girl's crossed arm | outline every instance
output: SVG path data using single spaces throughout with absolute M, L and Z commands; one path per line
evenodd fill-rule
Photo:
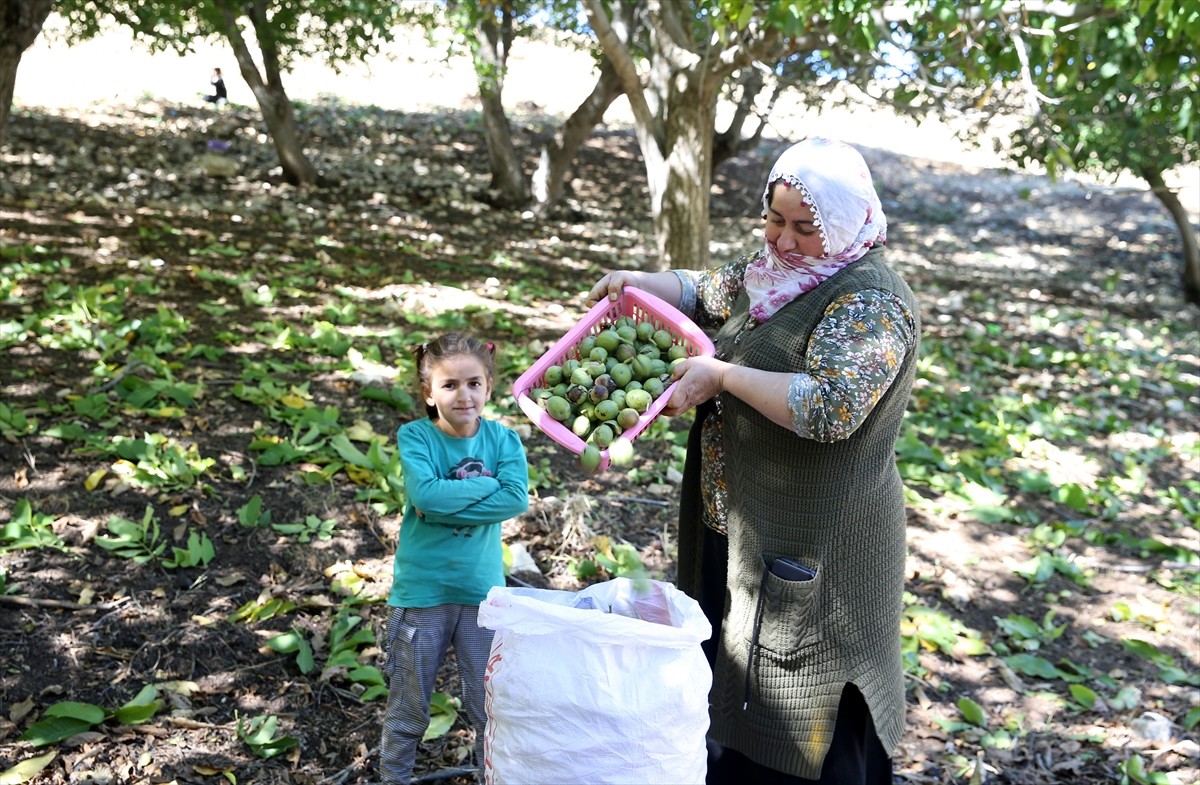
M 443 479 L 431 456 L 440 453 L 429 441 L 427 435 L 414 428 L 401 428 L 398 433 L 398 445 L 403 479 L 408 500 L 423 516 L 436 515 L 451 515 L 468 506 L 495 493 L 500 486 L 496 478 L 487 476 L 459 479 Z
M 493 479 L 499 484 L 495 491 L 449 514 L 441 514 L 421 507 L 427 522 L 455 525 L 481 525 L 499 522 L 516 516 L 528 509 L 528 466 L 524 449 L 519 438 L 514 432 L 506 431 L 496 466 L 495 477 L 474 479 Z M 455 480 L 449 482 L 468 482 L 465 480 Z

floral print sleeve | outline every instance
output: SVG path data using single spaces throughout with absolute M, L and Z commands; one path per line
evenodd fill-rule
M 745 256 L 717 268 L 700 271 L 672 270 L 680 280 L 683 290 L 679 309 L 703 329 L 718 328 L 728 319 L 734 304 L 743 287 L 743 282 L 746 266 L 758 256 L 760 253 Z
M 845 295 L 831 303 L 809 340 L 806 369 L 793 377 L 787 397 L 794 427 L 800 436 L 823 442 L 832 442 L 847 438 L 861 425 L 898 375 L 903 358 L 916 340 L 915 322 L 909 310 L 894 293 L 878 290 L 867 290 Z

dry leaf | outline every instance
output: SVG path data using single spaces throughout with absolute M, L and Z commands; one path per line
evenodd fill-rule
M 157 687 L 161 690 L 189 697 L 200 691 L 200 687 L 197 682 L 189 680 L 172 680 L 163 682 L 157 683 Z
M 31 697 L 22 701 L 12 704 L 9 710 L 8 718 L 14 723 L 19 723 L 35 706 L 34 702 Z

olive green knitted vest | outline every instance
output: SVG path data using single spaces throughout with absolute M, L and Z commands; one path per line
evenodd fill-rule
M 831 737 L 843 684 L 853 681 L 864 694 L 882 744 L 890 754 L 904 732 L 904 693 L 899 630 L 905 559 L 905 509 L 894 449 L 915 371 L 916 348 L 903 359 L 899 375 L 863 424 L 849 438 L 829 444 L 803 438 L 774 423 L 732 395 L 720 395 L 729 504 L 729 578 L 722 638 L 711 696 L 712 738 L 765 765 L 806 778 L 817 778 Z M 764 370 L 794 372 L 805 366 L 809 337 L 830 304 L 841 295 L 873 288 L 896 293 L 916 317 L 919 308 L 909 287 L 883 262 L 881 252 L 871 253 L 749 330 L 748 299 L 743 293 L 715 340 L 719 355 L 731 362 Z M 681 520 L 679 586 L 695 596 L 699 588 L 699 519 Z M 777 556 L 791 556 L 818 570 L 815 580 L 793 584 L 764 574 L 764 563 Z M 767 587 L 757 625 L 756 614 L 760 585 Z M 749 696 L 745 690 L 746 662 L 751 663 Z M 685 501 L 680 512 L 695 508 Z

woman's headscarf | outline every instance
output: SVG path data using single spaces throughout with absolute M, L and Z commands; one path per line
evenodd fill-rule
M 787 149 L 774 164 L 763 195 L 764 215 L 769 206 L 771 184 L 778 183 L 798 189 L 814 214 L 814 223 L 821 233 L 824 251 L 821 257 L 784 253 L 768 241 L 762 258 L 747 266 L 743 282 L 751 300 L 750 313 L 756 321 L 763 322 L 785 305 L 816 286 L 867 253 L 873 246 L 886 244 L 886 220 L 867 165 L 859 152 L 846 143 L 815 137 L 798 143 Z

